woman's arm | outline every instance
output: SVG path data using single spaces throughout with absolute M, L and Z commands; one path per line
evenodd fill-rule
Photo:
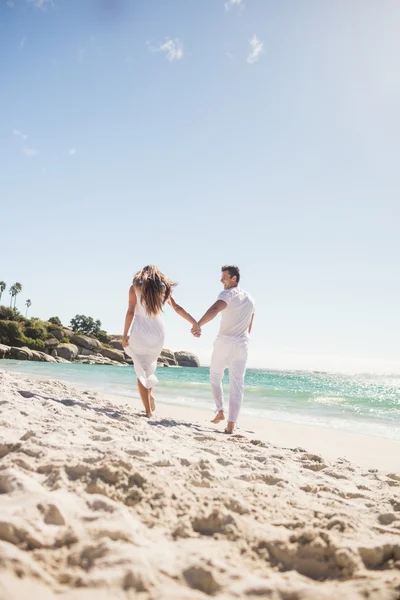
M 129 291 L 129 302 L 128 309 L 126 314 L 124 330 L 122 342 L 122 346 L 125 347 L 128 345 L 128 333 L 134 317 L 137 299 L 136 298 L 136 293 L 132 284 Z
M 176 313 L 189 322 L 194 326 L 197 325 L 197 321 L 181 306 L 176 302 L 172 296 L 168 299 L 168 303 L 172 306 Z

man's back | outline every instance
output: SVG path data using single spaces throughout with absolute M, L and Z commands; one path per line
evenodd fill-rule
M 219 335 L 224 336 L 228 336 L 235 339 L 239 339 L 248 336 L 248 330 L 254 310 L 255 304 L 253 298 L 246 292 L 237 286 L 223 291 L 219 294 L 218 299 L 226 302 L 227 306 L 222 312 L 221 324 L 220 326 Z

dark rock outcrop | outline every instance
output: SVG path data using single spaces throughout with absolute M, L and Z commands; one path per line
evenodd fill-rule
M 101 355 L 112 360 L 120 362 L 125 362 L 125 357 L 124 352 L 114 349 L 114 350 L 107 348 L 102 348 L 100 352 Z
M 76 346 L 85 348 L 92 351 L 93 354 L 100 353 L 102 348 L 102 344 L 96 339 L 88 336 L 78 334 L 74 334 L 70 339 L 71 343 L 76 345 Z
M 10 352 L 10 347 L 6 345 L 0 344 L 0 358 L 6 358 L 9 356 Z
M 52 354 L 55 353 L 55 356 L 58 356 L 67 360 L 70 361 L 74 360 L 78 355 L 78 347 L 75 345 L 71 343 L 72 344 L 60 344 L 55 351 L 54 349 L 52 353 Z
M 180 351 L 174 353 L 175 358 L 178 365 L 182 367 L 200 367 L 200 362 L 197 356 L 193 354 L 184 351 Z

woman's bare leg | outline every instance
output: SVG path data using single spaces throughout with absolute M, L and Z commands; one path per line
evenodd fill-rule
M 149 391 L 150 393 L 150 407 L 152 412 L 154 412 L 156 407 L 155 406 L 155 400 L 152 393 L 152 389 L 151 387 Z
M 147 416 L 150 417 L 152 416 L 151 403 L 151 389 L 147 389 L 139 380 L 137 380 L 138 386 L 138 388 L 145 411 Z

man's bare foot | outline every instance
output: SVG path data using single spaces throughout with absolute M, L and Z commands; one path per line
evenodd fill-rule
M 228 422 L 227 426 L 224 433 L 231 434 L 234 432 L 235 423 L 233 422 Z
M 216 424 L 220 423 L 221 421 L 225 420 L 224 412 L 222 411 L 218 411 L 215 417 L 211 421 L 211 423 Z
M 152 412 L 150 411 L 148 412 L 146 412 L 146 416 L 147 418 L 151 418 L 152 416 Z
M 155 400 L 153 396 L 151 395 L 150 401 L 150 405 L 151 411 L 155 412 Z

